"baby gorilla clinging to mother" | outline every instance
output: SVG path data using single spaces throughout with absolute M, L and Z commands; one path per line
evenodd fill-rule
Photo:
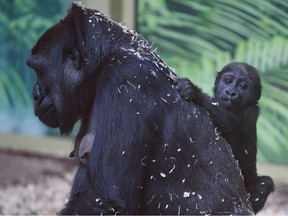
M 250 193 L 250 199 L 253 209 L 257 213 L 263 207 L 269 194 L 274 190 L 274 184 L 272 179 L 268 176 L 258 176 L 257 172 L 256 163 L 257 145 L 256 124 L 259 113 L 259 108 L 257 104 L 261 96 L 261 83 L 259 75 L 256 69 L 248 64 L 235 62 L 227 65 L 218 73 L 214 85 L 214 98 L 211 98 L 205 94 L 196 86 L 187 79 L 178 79 L 176 87 L 181 97 L 202 107 L 207 111 L 213 120 L 214 124 L 218 127 L 224 137 L 231 146 L 234 155 L 239 164 L 243 175 L 246 188 L 248 193 Z

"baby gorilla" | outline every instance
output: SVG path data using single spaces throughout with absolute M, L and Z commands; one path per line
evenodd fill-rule
M 214 85 L 214 98 L 211 98 L 205 94 L 196 86 L 187 79 L 178 79 L 176 87 L 181 97 L 202 107 L 207 111 L 213 120 L 214 124 L 218 127 L 224 137 L 230 144 L 234 155 L 240 166 L 244 179 L 246 188 L 250 195 L 250 199 L 253 209 L 257 213 L 263 207 L 268 196 L 274 189 L 274 184 L 272 179 L 268 176 L 257 176 L 256 160 L 257 148 L 256 124 L 259 113 L 259 108 L 257 104 L 261 96 L 261 83 L 259 75 L 256 69 L 248 64 L 235 62 L 227 65 L 218 73 Z

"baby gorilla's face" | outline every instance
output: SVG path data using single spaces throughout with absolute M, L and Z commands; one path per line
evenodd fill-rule
M 244 63 L 232 63 L 227 65 L 219 72 L 215 82 L 214 92 L 214 96 L 217 100 L 221 106 L 227 109 L 240 109 L 244 108 L 249 105 L 257 104 L 257 102 L 260 98 L 261 94 L 261 86 L 259 74 L 255 68 L 251 66 Z

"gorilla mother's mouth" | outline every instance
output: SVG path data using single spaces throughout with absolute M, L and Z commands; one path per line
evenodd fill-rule
M 59 127 L 59 120 L 57 115 L 55 111 L 55 109 L 52 105 L 46 112 L 40 114 L 36 114 L 35 112 L 35 114 L 39 119 L 41 121 L 48 126 L 54 128 Z
M 52 105 L 47 111 L 41 114 L 36 114 L 36 116 L 40 119 L 44 119 L 48 116 L 46 115 L 50 115 L 48 114 L 50 113 L 53 111 L 54 107 Z

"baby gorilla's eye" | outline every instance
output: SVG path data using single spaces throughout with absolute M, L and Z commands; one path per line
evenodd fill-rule
M 242 83 L 239 85 L 242 90 L 246 90 L 248 87 L 249 86 L 245 83 Z
M 229 84 L 232 83 L 232 79 L 230 78 L 226 78 L 224 79 L 225 83 Z

